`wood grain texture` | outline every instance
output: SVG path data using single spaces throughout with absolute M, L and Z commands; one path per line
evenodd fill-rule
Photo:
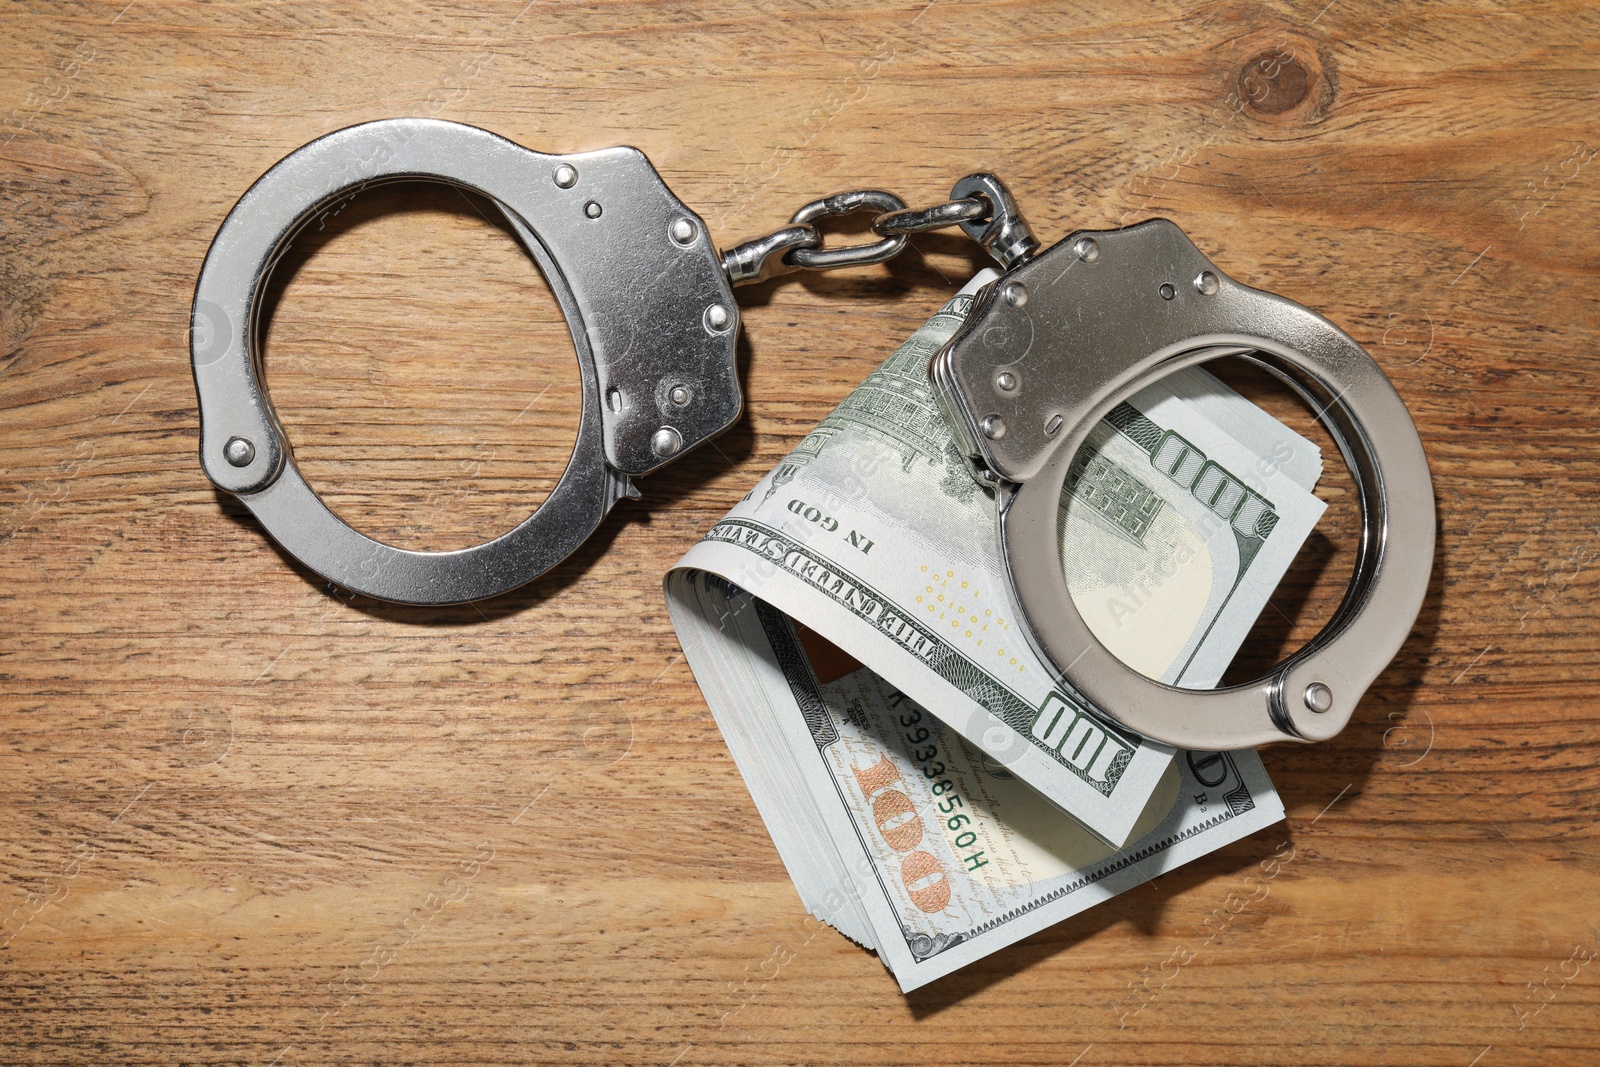
M 1600 907 L 1597 559 L 1600 555 L 1600 303 L 1600 12 L 1584 2 L 1013 3 L 476 5 L 32 1 L 5 6 L 0 89 L 0 975 L 0 1062 L 17 1063 L 1084 1064 L 1571 1064 L 1600 1059 Z M 1412 408 L 1432 460 L 1441 520 L 1436 579 L 1415 635 L 1335 742 L 1264 753 L 1289 820 L 906 997 L 868 953 L 810 926 L 680 654 L 659 593 L 661 572 L 978 265 L 959 239 L 929 236 L 891 265 L 745 290 L 747 415 L 732 432 L 651 479 L 574 558 L 531 588 L 476 607 L 412 611 L 340 595 L 282 554 L 201 476 L 185 338 L 195 274 L 219 222 L 251 180 L 295 146 L 346 124 L 401 114 L 461 119 L 550 152 L 636 144 L 725 244 L 772 227 L 803 201 L 846 187 L 886 187 L 930 203 L 968 170 L 1001 172 L 1042 237 L 1164 214 L 1235 276 L 1317 307 L 1370 348 Z M 275 284 L 266 356 L 271 387 L 309 479 L 367 531 L 416 548 L 467 545 L 518 522 L 560 472 L 577 383 L 552 299 L 485 205 L 451 192 L 366 196 L 298 245 Z M 1340 512 L 1292 579 L 1309 606 L 1251 648 L 1258 658 L 1306 630 L 1354 536 L 1353 513 L 1332 487 Z M 1269 894 L 1241 907 L 1244 878 L 1276 856 Z

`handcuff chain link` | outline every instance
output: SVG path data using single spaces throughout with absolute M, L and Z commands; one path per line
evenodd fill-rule
M 1002 256 L 983 235 L 995 229 L 995 200 L 980 190 L 925 208 L 909 208 L 899 196 L 879 189 L 847 190 L 806 204 L 794 213 L 789 225 L 729 249 L 722 256 L 723 269 L 732 285 L 754 284 L 799 270 L 830 270 L 885 262 L 903 251 L 910 235 L 959 225 L 1009 267 L 1013 261 Z M 867 210 L 876 211 L 871 228 L 880 237 L 879 241 L 825 250 L 816 220 L 850 215 Z M 973 175 L 966 179 L 981 177 L 999 191 L 1006 232 L 1029 230 L 998 177 Z

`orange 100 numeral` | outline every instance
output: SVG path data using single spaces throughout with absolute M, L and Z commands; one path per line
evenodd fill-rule
M 902 791 L 890 787 L 901 780 L 899 772 L 885 755 L 877 763 L 865 769 L 851 768 L 867 799 L 872 803 L 873 819 L 885 842 L 898 853 L 902 853 L 901 877 L 913 903 L 925 913 L 939 913 L 950 903 L 951 889 L 939 860 L 926 850 L 916 850 L 923 837 L 923 826 L 909 798 Z

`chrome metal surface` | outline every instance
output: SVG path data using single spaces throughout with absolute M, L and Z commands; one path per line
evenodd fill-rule
M 791 226 L 734 247 L 723 255 L 724 270 L 732 285 L 761 281 L 797 269 L 825 270 L 881 263 L 903 252 L 910 234 L 959 225 L 1007 266 L 1023 261 L 1039 247 L 1004 183 L 991 174 L 975 174 L 963 179 L 956 188 L 967 192 L 930 208 L 908 209 L 898 195 L 880 190 L 851 190 L 805 204 L 791 219 Z M 863 210 L 874 210 L 873 230 L 884 239 L 863 245 L 825 250 L 813 223 L 821 218 L 847 216 Z
M 880 263 L 892 258 L 904 249 L 907 239 L 906 234 L 894 234 L 865 245 L 826 249 L 821 247 L 796 249 L 785 256 L 785 261 L 797 267 L 814 270 L 827 270 Z M 795 212 L 790 224 L 810 224 L 821 218 L 845 216 L 869 209 L 879 214 L 904 210 L 906 205 L 897 195 L 880 190 L 850 190 L 808 203 Z
M 986 199 L 975 197 L 949 201 L 927 208 L 892 211 L 881 214 L 874 219 L 873 231 L 883 236 L 926 232 L 972 222 L 987 220 L 993 208 Z
M 991 207 L 989 217 L 962 222 L 962 230 L 981 245 L 1007 269 L 1024 262 L 1036 252 L 1040 246 L 1007 187 L 996 175 L 981 172 L 968 175 L 957 182 L 950 194 L 951 201 L 982 197 Z
M 981 291 L 965 324 L 930 364 L 935 388 L 980 481 L 995 485 L 1001 544 L 1013 596 L 1030 641 L 1064 684 L 1118 722 L 1146 736 L 1184 748 L 1232 749 L 1275 741 L 1327 739 L 1344 728 L 1362 694 L 1397 652 L 1414 625 L 1431 574 L 1435 532 L 1433 487 L 1421 443 L 1404 404 L 1374 360 L 1344 332 L 1309 309 L 1226 278 L 1170 221 L 1154 220 L 1125 229 L 1073 235 Z M 1221 354 L 1236 354 L 1262 365 L 1302 395 L 1337 443 L 1356 483 L 1364 526 L 1350 588 L 1328 625 L 1301 650 L 1254 683 L 1207 691 L 1165 686 L 1127 667 L 1097 640 L 1070 597 L 1061 562 L 1059 503 L 1073 459 L 1094 425 L 1119 401 L 1162 376 Z M 1031 297 L 1020 307 L 999 295 L 1008 283 L 1026 284 Z M 995 389 L 1000 375 L 1010 373 L 1026 385 L 1010 393 Z
M 224 447 L 224 455 L 229 464 L 235 467 L 246 467 L 253 461 L 255 454 L 255 448 L 252 442 L 242 437 L 234 437 L 227 441 Z
M 437 120 L 397 118 L 354 126 L 315 140 L 279 162 L 249 189 L 224 221 L 208 253 L 195 292 L 190 352 L 202 417 L 201 464 L 216 486 L 239 496 L 273 537 L 306 565 L 348 589 L 392 601 L 447 604 L 496 595 L 535 578 L 567 555 L 592 531 L 621 496 L 638 496 L 630 481 L 727 428 L 743 404 L 734 363 L 735 307 L 721 264 L 696 215 L 673 196 L 641 153 L 626 147 L 559 157 L 534 152 L 481 129 Z M 541 270 L 566 318 L 577 355 L 584 400 L 573 454 L 556 487 L 532 516 L 505 536 L 456 552 L 413 552 L 381 544 L 350 528 L 328 510 L 299 474 L 262 384 L 257 321 L 268 276 L 299 229 L 335 200 L 372 185 L 402 179 L 440 181 L 476 190 L 496 202 Z M 668 377 L 689 391 L 688 405 L 671 403 L 660 386 Z M 717 305 L 727 317 L 721 329 L 708 332 L 703 312 Z M 255 446 L 247 463 L 238 466 L 237 438 Z M 674 230 L 681 219 L 695 226 L 687 243 Z M 657 446 L 667 430 L 675 440 L 670 453 Z
M 797 265 L 787 262 L 787 255 L 791 250 L 814 248 L 821 244 L 821 237 L 815 227 L 805 224 L 785 226 L 767 235 L 744 242 L 724 252 L 721 258 L 722 270 L 731 285 L 755 284 L 800 269 Z
M 652 436 L 651 445 L 656 454 L 665 457 L 673 456 L 681 450 L 682 445 L 681 438 L 677 431 L 671 427 L 662 427 Z

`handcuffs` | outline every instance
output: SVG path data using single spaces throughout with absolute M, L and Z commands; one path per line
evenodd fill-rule
M 270 535 L 308 567 L 348 590 L 407 604 L 449 604 L 495 596 L 538 577 L 573 552 L 642 477 L 728 428 L 743 410 L 734 352 L 739 318 L 732 287 L 787 272 L 881 262 L 900 252 L 909 234 L 957 224 L 1006 268 L 1003 276 L 980 291 L 964 324 L 930 363 L 930 380 L 977 478 L 994 491 L 1010 592 L 1030 642 L 1064 687 L 1135 733 L 1185 748 L 1233 749 L 1277 741 L 1318 741 L 1341 732 L 1361 696 L 1400 649 L 1420 610 L 1432 568 L 1435 528 L 1433 488 L 1422 445 L 1404 404 L 1372 357 L 1338 327 L 1301 305 L 1230 280 L 1170 221 L 1154 219 L 1121 229 L 1077 232 L 1043 251 L 1000 180 L 978 173 L 958 181 L 947 203 L 919 211 L 878 189 L 843 193 L 804 206 L 784 228 L 718 255 L 702 220 L 671 193 L 642 153 L 626 146 L 565 156 L 534 152 L 474 126 L 429 119 L 391 119 L 357 125 L 324 136 L 287 155 L 252 186 L 224 220 L 206 256 L 194 297 L 191 355 L 201 415 L 200 462 L 212 483 L 243 501 Z M 301 476 L 262 383 L 258 321 L 268 277 L 298 231 L 336 202 L 381 182 L 420 179 L 454 184 L 495 201 L 543 273 L 565 317 L 577 353 L 583 396 L 576 442 L 566 470 L 543 504 L 523 523 L 492 541 L 458 551 L 420 552 L 386 546 L 352 529 L 327 508 Z M 1096 423 L 1122 399 L 1171 372 L 1225 354 L 1253 361 L 1286 383 L 1311 405 L 1345 457 L 1358 492 L 1364 525 L 1350 587 L 1321 634 L 1255 682 L 1210 691 L 1157 683 L 1125 665 L 1095 638 L 1070 596 L 1060 556 L 1059 502 L 1074 457 Z M 861 247 L 823 249 L 815 220 L 870 209 L 880 240 Z

